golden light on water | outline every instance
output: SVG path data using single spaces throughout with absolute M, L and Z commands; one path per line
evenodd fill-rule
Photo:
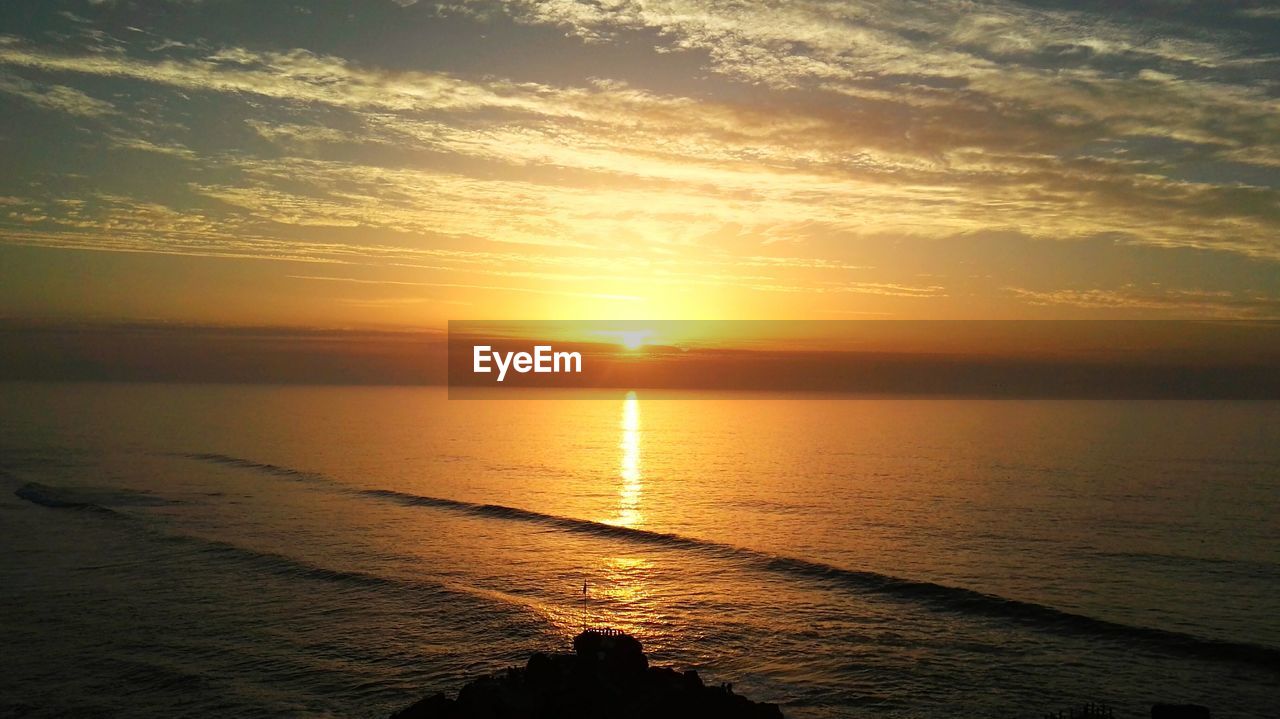
M 603 584 L 603 598 L 608 601 L 607 624 L 638 635 L 642 621 L 652 618 L 652 610 L 649 606 L 647 576 L 651 566 L 647 560 L 634 557 L 612 557 L 605 560 L 605 580 Z M 623 401 L 620 422 L 620 451 L 619 474 L 620 484 L 617 516 L 608 523 L 629 528 L 639 527 L 643 520 L 641 509 L 643 478 L 641 459 L 641 426 L 640 404 L 635 391 L 629 391 Z
M 650 627 L 658 621 L 658 614 L 651 592 L 651 582 L 652 564 L 648 559 L 622 556 L 610 558 L 605 561 L 606 597 L 610 611 L 604 616 L 609 625 L 639 637 L 645 637 L 646 627 Z
M 647 559 L 631 556 L 611 556 L 606 558 L 590 584 L 589 597 L 583 606 L 583 621 L 589 624 L 608 626 L 637 634 L 641 633 L 642 624 L 653 619 L 653 610 L 650 604 L 647 578 L 652 566 Z M 640 402 L 635 392 L 630 390 L 623 399 L 618 427 L 619 431 L 618 496 L 616 514 L 603 522 L 616 526 L 634 528 L 642 525 L 643 475 L 641 457 L 641 423 Z
M 635 527 L 640 524 L 643 518 L 640 508 L 643 488 L 641 462 L 639 401 L 635 392 L 630 391 L 623 402 L 620 424 L 621 434 L 619 446 L 621 450 L 619 472 L 620 484 L 618 515 L 609 523 L 621 526 Z

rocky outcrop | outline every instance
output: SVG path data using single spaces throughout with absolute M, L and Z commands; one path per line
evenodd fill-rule
M 591 630 L 582 632 L 574 641 L 575 654 L 533 654 L 524 668 L 517 667 L 467 683 L 453 700 L 440 693 L 422 700 L 392 715 L 392 719 L 683 719 L 702 718 L 749 719 L 782 719 L 777 705 L 755 702 L 734 693 L 729 685 L 705 686 L 696 672 L 650 667 L 638 640 L 624 633 L 607 630 Z

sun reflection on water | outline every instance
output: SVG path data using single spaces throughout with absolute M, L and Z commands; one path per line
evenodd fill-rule
M 641 465 L 640 430 L 640 418 L 639 401 L 634 390 L 624 398 L 620 425 L 621 431 L 620 448 L 622 452 L 620 462 L 619 475 L 621 480 L 618 513 L 609 523 L 615 525 L 633 528 L 639 526 L 643 519 L 640 507 L 643 487 Z
M 594 582 L 586 608 L 585 622 L 620 629 L 638 636 L 643 635 L 645 626 L 654 622 L 654 611 L 649 593 L 650 560 L 626 555 L 605 557 Z M 641 460 L 641 418 L 639 400 L 633 390 L 624 399 L 619 423 L 620 437 L 618 446 L 621 451 L 618 468 L 619 492 L 616 513 L 604 522 L 620 527 L 639 528 L 644 518 L 641 509 L 643 490 L 643 474 Z

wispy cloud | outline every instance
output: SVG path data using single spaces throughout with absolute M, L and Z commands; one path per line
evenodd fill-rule
M 346 277 L 290 275 L 292 279 L 379 285 L 431 287 L 536 294 L 608 300 L 637 301 L 644 299 L 636 296 L 602 293 L 584 293 L 568 291 L 509 286 L 479 285 L 456 283 L 413 282 L 384 280 L 368 280 Z
M 0 93 L 6 93 L 20 98 L 43 108 L 78 116 L 91 117 L 113 114 L 116 110 L 110 102 L 92 97 L 77 89 L 62 85 L 50 85 L 34 83 L 12 75 L 0 74 Z
M 1011 287 L 1005 289 L 1023 301 L 1035 305 L 1065 306 L 1089 309 L 1154 311 L 1168 315 L 1252 319 L 1274 319 L 1280 317 L 1280 299 L 1253 294 L 1243 295 L 1229 291 L 1184 290 L 1152 288 L 1143 291 L 1131 286 L 1117 290 L 1091 289 L 1063 289 L 1048 291 L 1038 291 Z
M 516 0 L 389 9 L 405 21 L 466 20 L 480 37 L 497 19 L 529 32 L 557 28 L 567 49 L 607 59 L 618 48 L 647 54 L 648 63 L 602 63 L 577 73 L 511 65 L 488 71 L 466 56 L 433 68 L 416 54 L 385 47 L 357 58 L 334 47 L 266 47 L 263 42 L 211 37 L 194 24 L 185 35 L 99 26 L 93 7 L 79 9 L 60 32 L 0 36 L 0 90 L 28 111 L 61 118 L 28 133 L 82 159 L 53 167 L 31 152 L 23 183 L 2 190 L 20 201 L 0 209 L 0 241 L 21 245 L 384 268 L 391 283 L 417 271 L 431 287 L 600 297 L 599 286 L 724 289 L 765 295 L 810 296 L 827 311 L 840 296 L 956 303 L 979 291 L 1027 306 L 1169 310 L 1236 303 L 1280 289 L 1242 278 L 1231 300 L 1135 294 L 1101 283 L 1094 289 L 1052 290 L 1042 278 L 1016 277 L 1050 269 L 1014 268 L 983 235 L 1001 233 L 1039 243 L 1075 246 L 1098 240 L 1169 250 L 1143 260 L 1184 267 L 1176 252 L 1187 248 L 1280 263 L 1280 48 L 1239 28 L 1127 14 L 1001 2 L 826 3 L 665 0 L 635 4 Z M 1260 6 L 1236 13 L 1266 24 L 1270 15 Z M 950 266 L 925 256 L 945 245 Z M 698 71 L 672 74 L 668 60 Z

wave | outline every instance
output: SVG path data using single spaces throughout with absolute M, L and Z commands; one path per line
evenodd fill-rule
M 418 581 L 401 580 L 358 571 L 332 569 L 324 567 L 293 557 L 245 547 L 205 537 L 185 535 L 163 534 L 158 537 L 160 541 L 192 547 L 200 556 L 251 563 L 258 569 L 268 573 L 289 578 L 316 580 L 361 588 L 408 590 L 416 592 L 439 589 L 438 586 Z
M 167 453 L 161 456 L 168 456 L 201 461 L 239 468 L 254 470 L 280 477 L 284 477 L 301 481 L 317 481 L 332 483 L 329 479 L 317 473 L 285 467 L 278 465 L 250 460 L 220 453 Z
M 314 580 L 353 588 L 401 592 L 418 600 L 472 598 L 487 599 L 491 604 L 508 606 L 514 602 L 494 599 L 498 593 L 484 589 L 416 578 L 397 578 L 353 570 L 335 569 L 314 564 L 305 560 L 281 554 L 246 547 L 202 536 L 166 533 L 147 526 L 132 524 L 133 528 L 157 542 L 185 547 L 197 556 L 213 560 L 231 561 L 250 566 L 259 571 L 291 579 Z M 78 492 L 88 495 L 99 494 L 105 490 L 61 488 L 30 482 L 15 490 L 15 495 L 32 503 L 51 508 L 85 510 L 125 519 L 130 517 L 102 505 L 85 500 Z M 108 566 L 88 567 L 94 569 L 110 568 Z M 133 494 L 128 490 L 119 490 L 126 495 Z
M 75 487 L 57 487 L 34 482 L 27 482 L 13 492 L 20 498 L 38 505 L 51 508 L 67 508 L 88 511 L 117 516 L 124 516 L 112 509 L 107 505 L 150 505 L 167 503 L 166 501 L 142 493 L 125 490 L 117 490 Z
M 336 585 L 346 591 L 358 592 L 367 591 L 380 596 L 391 595 L 398 596 L 414 610 L 436 613 L 439 606 L 448 605 L 453 612 L 462 613 L 468 623 L 498 622 L 496 626 L 511 626 L 516 622 L 527 631 L 542 632 L 555 625 L 550 612 L 533 602 L 495 590 L 472 586 L 436 577 L 398 576 L 322 566 L 304 559 L 202 536 L 149 532 L 158 541 L 185 547 L 197 557 L 217 562 L 227 562 L 288 580 L 299 580 Z M 479 609 L 470 611 L 465 607 L 478 605 Z
M 499 505 L 474 503 L 386 490 L 355 490 L 357 494 L 392 500 L 412 506 L 428 506 L 482 517 L 539 523 L 578 533 L 633 541 L 670 548 L 694 550 L 747 562 L 766 571 L 819 580 L 858 590 L 926 603 L 937 608 L 960 613 L 1016 620 L 1044 630 L 1136 640 L 1163 648 L 1215 659 L 1227 659 L 1280 667 L 1280 649 L 1260 645 L 1207 639 L 1184 633 L 1125 624 L 1066 611 L 1044 605 L 931 582 L 907 579 L 865 570 L 853 570 L 815 561 L 777 555 L 729 544 L 650 530 L 630 528 Z
M 1181 632 L 1127 624 L 1068 611 L 1033 602 L 1009 598 L 960 587 L 903 578 L 867 570 L 848 569 L 821 562 L 779 555 L 717 541 L 652 530 L 631 528 L 502 505 L 477 503 L 383 489 L 357 489 L 332 481 L 333 486 L 350 494 L 417 507 L 428 507 L 477 517 L 539 524 L 570 532 L 674 549 L 694 551 L 744 563 L 764 571 L 825 582 L 848 589 L 906 600 L 942 611 L 1010 620 L 1045 631 L 1133 641 L 1157 648 L 1215 660 L 1239 661 L 1280 669 L 1280 649 L 1264 645 L 1209 639 Z M 271 467 L 270 474 L 282 468 L 220 455 L 220 462 L 248 468 Z M 319 479 L 324 475 L 287 470 Z M 195 458 L 212 455 L 186 455 Z

